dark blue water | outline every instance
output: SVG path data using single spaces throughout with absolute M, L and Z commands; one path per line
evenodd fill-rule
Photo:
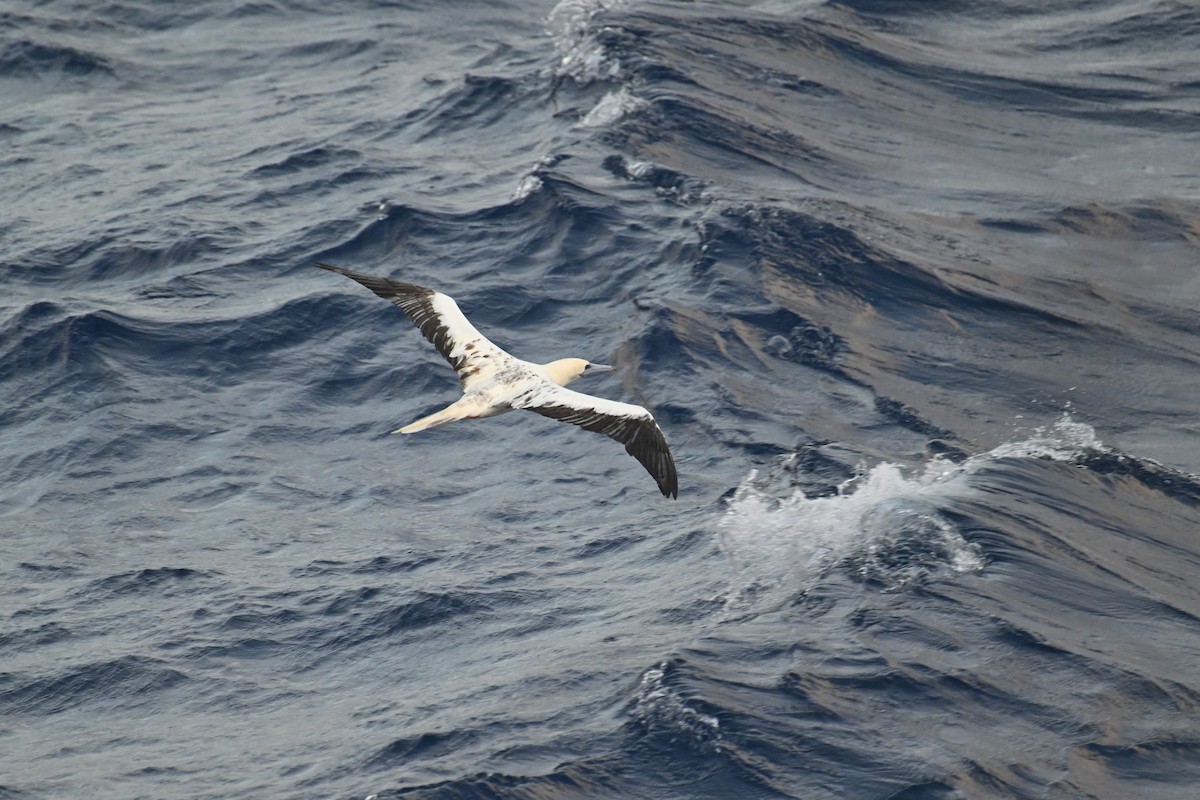
M 1140 798 L 1193 800 L 1200 785 L 1200 266 L 1200 8 L 1166 0 L 859 2 L 110 2 L 47 1 L 0 9 L 0 277 L 0 798 L 209 798 Z M 616 378 L 580 388 L 652 409 L 677 456 L 680 500 L 665 501 L 640 466 L 609 440 L 529 413 L 456 424 L 406 438 L 387 433 L 455 399 L 455 376 L 397 310 L 349 281 L 310 266 L 317 259 L 442 289 L 498 344 L 534 362 L 574 355 L 619 366 Z

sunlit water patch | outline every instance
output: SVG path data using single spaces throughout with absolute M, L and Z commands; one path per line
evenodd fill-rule
M 757 471 L 751 471 L 734 494 L 718 526 L 721 549 L 738 574 L 726 600 L 727 612 L 738 613 L 770 609 L 805 593 L 835 569 L 844 569 L 857 579 L 882 587 L 884 591 L 896 591 L 954 575 L 981 571 L 987 555 L 964 537 L 955 520 L 954 504 L 975 494 L 972 478 L 982 469 L 1005 459 L 1050 459 L 1066 462 L 1102 448 L 1092 428 L 1065 415 L 1050 426 L 1033 430 L 1028 437 L 1004 444 L 958 463 L 937 456 L 913 471 L 887 461 L 862 470 L 829 496 L 811 497 L 798 490 L 781 500 L 760 482 Z

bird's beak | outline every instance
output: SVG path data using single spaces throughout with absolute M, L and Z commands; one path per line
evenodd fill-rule
M 615 366 L 592 363 L 590 366 L 589 372 L 593 373 L 598 372 L 608 372 L 615 371 Z

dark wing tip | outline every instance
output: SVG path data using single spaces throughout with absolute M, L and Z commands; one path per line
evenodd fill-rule
M 324 262 L 314 262 L 314 266 L 326 270 L 340 274 L 351 278 L 357 280 L 364 277 L 371 277 L 346 268 L 341 267 Z
M 672 499 L 677 499 L 678 495 L 678 481 L 673 462 L 670 462 L 670 470 L 663 478 L 659 480 L 659 487 L 665 497 Z
M 362 285 L 381 297 L 395 302 L 407 296 L 428 296 L 434 294 L 434 290 L 418 285 L 363 273 L 322 262 L 316 262 L 314 266 L 346 276 Z
M 651 418 L 646 423 L 646 433 L 650 439 L 650 443 L 639 447 L 636 441 L 630 441 L 627 445 L 627 449 L 647 470 L 654 478 L 664 497 L 678 499 L 678 482 L 677 471 L 671 454 L 661 430 Z
M 663 495 L 671 499 L 678 499 L 678 479 L 675 465 L 664 435 L 652 416 L 647 415 L 625 443 L 627 451 L 639 461 L 653 477 Z
M 554 404 L 539 406 L 526 406 L 530 410 L 555 419 L 582 427 L 587 430 L 605 434 L 623 444 L 628 454 L 635 458 L 651 476 L 664 496 L 676 500 L 678 493 L 677 470 L 664 435 L 648 411 L 641 409 L 644 415 L 634 418 L 606 415 L 590 409 Z
M 315 262 L 315 266 L 349 277 L 378 296 L 391 302 L 401 310 L 457 372 L 465 362 L 465 356 L 452 356 L 453 344 L 446 322 L 432 304 L 432 300 L 438 293 L 426 287 L 362 273 L 321 262 Z M 458 314 L 462 323 L 467 321 Z

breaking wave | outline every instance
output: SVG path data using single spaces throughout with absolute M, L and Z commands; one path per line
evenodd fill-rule
M 831 495 L 811 496 L 799 488 L 782 498 L 752 470 L 736 490 L 718 524 L 720 547 L 739 576 L 726 601 L 727 612 L 738 614 L 772 608 L 804 594 L 832 570 L 843 569 L 855 577 L 894 592 L 948 576 L 981 571 L 987 559 L 979 546 L 965 539 L 957 519 L 956 504 L 978 494 L 973 477 L 1004 459 L 1049 459 L 1066 462 L 1103 449 L 1092 428 L 1065 415 L 1049 426 L 1035 429 L 1028 436 L 956 463 L 941 455 L 911 469 L 888 461 L 860 469 L 858 474 L 838 485 Z

